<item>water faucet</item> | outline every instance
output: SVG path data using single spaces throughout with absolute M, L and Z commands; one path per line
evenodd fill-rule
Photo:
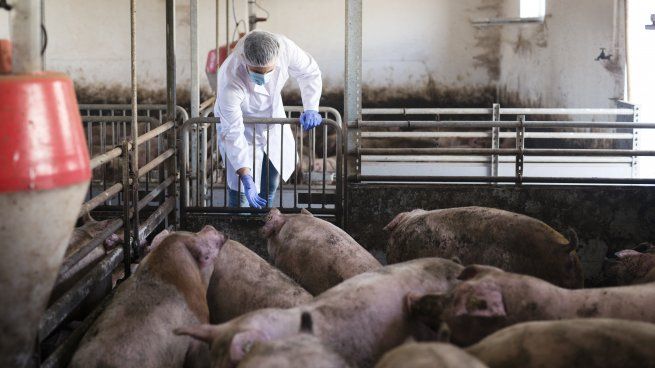
M 605 49 L 606 48 L 601 48 L 601 52 L 599 56 L 596 58 L 595 59 L 596 61 L 603 60 L 610 60 L 613 55 L 611 54 L 606 54 Z

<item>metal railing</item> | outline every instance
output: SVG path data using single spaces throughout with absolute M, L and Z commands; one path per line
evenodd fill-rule
M 108 132 L 112 138 L 96 146 L 90 140 L 91 163 L 94 179 L 108 166 L 114 164 L 118 173 L 109 181 L 103 179 L 101 188 L 91 183 L 89 190 L 89 198 L 82 206 L 79 216 L 87 215 L 104 204 L 114 203 L 115 211 L 107 211 L 112 214 L 104 230 L 90 239 L 64 260 L 56 283 L 59 294 L 46 311 L 39 324 L 39 340 L 43 341 L 68 318 L 100 283 L 112 274 L 123 261 L 125 278 L 130 275 L 132 259 L 138 259 L 142 254 L 141 245 L 152 232 L 163 223 L 169 213 L 175 210 L 175 188 L 177 173 L 168 169 L 172 166 L 166 164 L 175 158 L 176 147 L 167 147 L 164 136 L 175 133 L 175 122 L 165 122 L 161 125 L 156 118 L 139 116 L 137 121 L 143 124 L 144 130 L 134 140 L 131 133 L 131 116 L 83 116 L 83 121 L 92 134 L 99 132 L 101 138 Z M 90 269 L 78 267 L 79 262 L 104 244 L 109 236 L 122 232 L 123 246 L 105 252 L 104 256 L 95 261 Z M 154 158 L 139 163 L 136 159 L 139 151 L 154 140 L 158 141 L 158 150 Z M 57 351 L 43 365 L 55 364 L 60 358 Z M 145 180 L 154 170 L 158 171 L 157 179 L 150 182 Z M 143 222 L 139 219 L 148 208 L 148 216 Z M 144 182 L 147 186 L 144 192 L 140 187 Z
M 342 209 L 342 136 L 340 115 L 335 109 L 322 108 L 321 113 L 333 115 L 336 119 L 324 118 L 322 125 L 307 132 L 303 132 L 296 117 L 263 119 L 243 119 L 246 125 L 265 125 L 267 130 L 273 125 L 290 125 L 292 129 L 298 154 L 294 157 L 295 170 L 289 183 L 284 183 L 281 176 L 274 203 L 267 203 L 268 207 L 277 207 L 286 212 L 298 211 L 302 208 L 307 208 L 318 215 L 334 215 L 340 218 Z M 191 118 L 182 125 L 180 158 L 181 166 L 181 212 L 183 217 L 185 212 L 219 213 L 257 213 L 268 211 L 241 207 L 234 208 L 228 207 L 228 190 L 226 170 L 217 147 L 217 126 L 220 122 L 218 118 L 208 117 Z M 333 159 L 328 157 L 328 146 L 333 138 L 335 146 Z M 301 112 L 302 108 L 287 108 L 288 117 Z M 316 154 L 317 139 L 319 143 L 320 159 Z M 280 146 L 284 146 L 284 134 L 280 138 Z M 278 171 L 283 173 L 283 162 Z M 267 138 L 267 151 L 271 143 Z
M 358 165 L 354 181 L 404 182 L 514 183 L 519 185 L 523 183 L 569 183 L 646 184 L 655 183 L 655 179 L 636 179 L 637 156 L 653 156 L 655 152 L 638 150 L 635 129 L 653 129 L 655 124 L 638 123 L 638 108 L 622 103 L 631 108 L 605 109 L 531 109 L 502 108 L 496 103 L 492 108 L 456 109 L 451 108 L 429 109 L 363 109 L 362 114 L 374 118 L 364 118 L 348 129 L 356 129 L 359 140 L 356 152 Z M 579 143 L 583 148 L 544 148 L 543 146 L 562 144 Z M 548 120 L 553 116 L 586 117 L 586 120 Z M 561 175 L 564 167 L 574 173 L 588 173 L 579 177 Z M 467 116 L 467 120 L 442 120 L 446 115 Z M 526 163 L 530 165 L 532 175 L 525 176 Z M 599 168 L 611 177 L 597 177 Z M 486 139 L 483 143 L 469 144 L 472 139 Z M 490 115 L 492 120 L 470 120 L 470 116 L 483 119 Z M 613 119 L 618 121 L 593 121 L 600 117 Z M 540 120 L 528 121 L 526 115 L 536 116 Z M 555 170 L 559 175 L 542 175 Z M 507 176 L 510 167 L 515 172 Z M 508 115 L 516 118 L 509 121 Z

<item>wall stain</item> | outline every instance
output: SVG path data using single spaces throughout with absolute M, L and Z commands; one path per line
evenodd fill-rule
M 473 56 L 475 67 L 486 69 L 490 80 L 494 81 L 498 81 L 500 77 L 501 69 L 500 63 L 501 59 L 501 27 L 476 27 L 475 36 L 475 47 L 483 51 Z M 479 6 L 475 8 L 475 17 L 484 18 L 499 18 L 502 13 L 502 8 L 504 0 L 481 0 Z

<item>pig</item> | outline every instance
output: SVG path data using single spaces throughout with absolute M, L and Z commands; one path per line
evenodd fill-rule
M 578 288 L 583 286 L 583 279 L 581 263 L 576 253 L 577 243 L 576 237 L 571 241 L 541 221 L 522 215 L 497 209 L 480 207 L 463 207 L 430 211 L 416 210 L 399 214 L 384 228 L 391 233 L 387 251 L 387 263 L 395 263 L 417 258 L 434 256 L 446 258 L 458 257 L 464 265 L 473 264 L 485 264 L 502 268 L 507 271 L 526 274 L 538 277 L 560 286 L 570 288 Z
M 261 232 L 267 240 L 267 248 L 271 262 L 283 272 L 290 276 L 313 295 L 317 295 L 347 279 L 356 275 L 379 268 L 381 264 L 371 254 L 340 228 L 328 222 L 315 217 L 308 210 L 302 209 L 300 214 L 288 214 L 284 215 L 277 209 L 272 209 L 267 216 L 266 222 Z
M 527 321 L 581 318 L 611 318 L 644 321 L 655 323 L 655 288 L 648 284 L 630 286 L 572 290 L 561 288 L 534 277 L 505 272 L 497 268 L 487 266 L 473 265 L 465 268 L 458 277 L 462 282 L 447 293 L 421 296 L 408 294 L 408 303 L 413 316 L 435 329 L 443 321 L 450 327 L 452 340 L 461 345 L 470 345 L 490 334 L 508 326 Z
M 285 339 L 254 343 L 252 349 L 239 364 L 237 368 L 304 368 L 308 367 L 317 368 L 348 368 L 353 367 L 345 359 L 322 343 L 318 338 L 313 335 L 313 331 L 311 315 L 305 312 L 301 316 L 301 325 L 299 334 L 293 336 Z
M 66 270 L 61 270 L 58 276 L 52 292 L 50 296 L 49 305 L 58 299 L 76 283 L 87 273 L 105 256 L 106 252 L 114 247 L 121 241 L 119 236 L 112 232 L 101 244 L 95 248 L 71 267 Z M 77 252 L 95 238 L 99 236 L 111 226 L 115 220 L 108 220 L 96 221 L 88 212 L 83 217 L 83 224 L 73 230 L 65 255 L 66 259 Z M 97 288 L 88 299 L 89 305 L 93 305 L 104 297 L 110 288 L 109 279 L 107 279 L 103 288 Z
M 487 366 L 473 356 L 461 349 L 453 345 L 445 343 L 407 343 L 386 353 L 374 368 L 485 368 Z
M 578 367 L 593 368 L 613 367 L 630 368 L 638 368 L 655 367 L 655 325 L 643 322 L 608 319 L 573 319 L 558 321 L 542 321 L 523 323 L 499 331 L 465 350 L 492 368 L 535 368 L 539 367 L 560 368 Z
M 263 308 L 289 308 L 309 302 L 314 297 L 287 276 L 239 242 L 229 240 L 224 245 L 214 264 L 214 271 L 210 280 L 207 296 L 211 323 L 222 323 L 251 311 Z
M 603 265 L 603 271 L 606 282 L 611 285 L 622 285 L 637 284 L 655 282 L 655 245 L 648 243 L 643 243 L 632 249 L 627 249 L 614 253 L 613 257 L 606 259 Z
M 352 277 L 318 296 L 309 303 L 289 309 L 263 309 L 249 313 L 221 325 L 209 325 L 185 326 L 174 331 L 179 334 L 189 335 L 211 344 L 211 354 L 214 367 L 232 367 L 240 362 L 256 341 L 268 341 L 285 338 L 298 333 L 303 311 L 312 316 L 314 335 L 327 346 L 340 354 L 348 361 L 362 368 L 372 366 L 384 352 L 404 342 L 407 337 L 413 335 L 415 323 L 409 319 L 405 301 L 406 293 L 434 290 L 445 292 L 459 281 L 455 279 L 463 267 L 455 262 L 438 258 L 426 258 L 384 267 Z
M 210 226 L 205 226 L 199 233 L 175 232 L 165 237 L 157 247 L 144 258 L 134 275 L 118 286 L 111 302 L 87 331 L 72 359 L 70 367 L 181 367 L 187 360 L 201 364 L 203 346 L 189 339 L 172 334 L 170 330 L 181 324 L 206 323 L 210 320 L 206 299 L 207 286 L 213 269 L 214 261 L 227 237 Z M 205 348 L 206 360 L 209 354 Z

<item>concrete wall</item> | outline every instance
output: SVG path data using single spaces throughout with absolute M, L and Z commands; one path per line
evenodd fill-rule
M 474 27 L 469 20 L 518 15 L 518 0 L 413 0 L 409 2 L 390 0 L 364 0 L 363 69 L 366 105 L 392 104 L 441 106 L 446 105 L 485 105 L 496 100 L 496 90 L 502 92 L 500 102 L 505 104 L 577 107 L 608 106 L 610 98 L 622 94 L 623 84 L 614 71 L 609 71 L 593 59 L 601 47 L 610 47 L 613 33 L 613 0 L 548 0 L 548 17 L 544 25 Z M 46 23 L 50 41 L 46 56 L 47 69 L 63 70 L 73 76 L 83 101 L 97 100 L 115 101 L 128 99 L 129 75 L 129 3 L 94 0 L 47 0 L 46 5 Z M 270 10 L 270 20 L 260 25 L 261 29 L 286 34 L 317 59 L 324 73 L 326 95 L 336 95 L 328 104 L 338 103 L 343 84 L 344 58 L 344 0 L 259 0 L 260 4 Z M 138 53 L 139 81 L 143 90 L 142 99 L 163 100 L 165 80 L 165 51 L 164 0 L 138 1 Z M 178 79 L 180 90 L 189 88 L 189 1 L 177 0 L 177 44 Z M 206 54 L 215 44 L 215 0 L 199 0 L 200 56 L 202 69 Z M 219 1 L 221 41 L 225 39 L 225 0 Z M 245 1 L 240 0 L 236 11 L 238 20 L 244 17 Z M 203 89 L 209 88 L 202 72 Z

